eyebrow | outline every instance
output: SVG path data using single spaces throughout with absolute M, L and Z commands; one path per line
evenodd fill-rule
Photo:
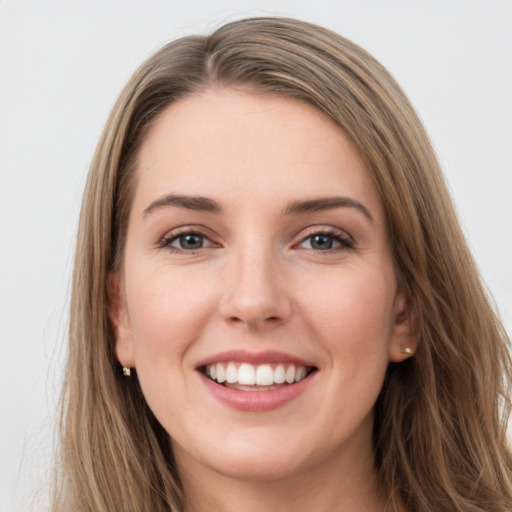
M 192 210 L 218 214 L 222 213 L 222 210 L 219 204 L 213 200 L 209 198 L 198 196 L 178 195 L 171 193 L 159 198 L 153 202 L 144 210 L 143 215 L 145 216 L 160 208 L 170 206 L 176 206 Z
M 343 207 L 354 208 L 361 212 L 369 221 L 374 222 L 374 219 L 369 210 L 361 203 L 353 198 L 338 196 L 328 197 L 307 200 L 298 200 L 290 203 L 285 210 L 285 214 L 303 214 L 316 212 L 331 209 Z
M 374 219 L 370 212 L 363 204 L 356 200 L 348 197 L 335 196 L 305 200 L 299 200 L 293 201 L 285 208 L 284 215 L 297 215 L 311 213 L 331 209 L 343 207 L 354 208 L 360 211 L 369 221 L 374 222 Z M 163 196 L 154 201 L 144 210 L 143 215 L 145 216 L 160 208 L 170 206 L 176 206 L 196 211 L 218 214 L 222 214 L 222 209 L 218 203 L 212 199 L 206 197 L 198 196 L 179 195 L 171 193 Z

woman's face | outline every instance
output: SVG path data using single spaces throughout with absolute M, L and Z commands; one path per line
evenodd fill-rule
M 171 437 L 175 456 L 181 471 L 209 471 L 238 477 L 272 479 L 324 468 L 358 467 L 372 463 L 372 413 L 389 361 L 400 361 L 407 356 L 400 350 L 411 344 L 404 299 L 397 285 L 381 201 L 367 169 L 350 142 L 332 121 L 305 103 L 277 97 L 260 97 L 230 90 L 204 92 L 178 101 L 167 109 L 152 128 L 141 149 L 122 271 L 114 281 L 112 319 L 117 334 L 116 351 L 122 365 L 134 367 L 150 408 Z

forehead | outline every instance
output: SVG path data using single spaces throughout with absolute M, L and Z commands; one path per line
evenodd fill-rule
M 168 107 L 150 130 L 139 154 L 136 199 L 142 196 L 148 201 L 164 193 L 186 193 L 249 202 L 257 198 L 277 198 L 292 200 L 304 196 L 351 195 L 371 203 L 380 210 L 380 201 L 371 177 L 359 155 L 342 130 L 332 120 L 315 108 L 298 100 L 274 96 L 258 96 L 234 90 L 211 90 L 179 100 Z

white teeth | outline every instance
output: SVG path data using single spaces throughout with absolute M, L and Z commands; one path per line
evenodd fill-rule
M 286 376 L 284 366 L 280 364 L 276 368 L 274 372 L 274 382 L 277 384 L 282 384 L 286 381 Z
M 253 365 L 246 363 L 241 363 L 230 362 L 226 363 L 218 363 L 205 367 L 205 374 L 218 383 L 237 384 L 244 386 L 271 386 L 275 384 L 283 385 L 284 383 L 291 384 L 302 381 L 308 374 L 308 369 L 304 366 L 300 366 L 279 364 L 273 368 L 271 364 Z
M 238 383 L 242 385 L 255 385 L 256 381 L 256 374 L 254 369 L 252 365 L 245 363 L 240 365 L 238 372 Z
M 260 386 L 268 386 L 274 384 L 274 373 L 270 365 L 261 365 L 257 367 L 256 376 L 256 384 Z
M 295 382 L 299 382 L 300 381 L 306 377 L 306 368 L 302 366 L 297 368 L 295 378 Z
M 286 369 L 285 379 L 287 383 L 291 384 L 295 382 L 295 375 L 296 371 L 294 366 L 289 366 L 287 370 Z
M 226 381 L 229 383 L 234 383 L 238 381 L 238 372 L 236 367 L 233 363 L 229 363 L 226 370 Z
M 215 365 L 216 369 L 216 378 L 217 382 L 222 383 L 224 383 L 226 379 L 225 375 L 225 371 L 223 366 L 221 365 L 223 364 L 217 363 L 219 364 Z

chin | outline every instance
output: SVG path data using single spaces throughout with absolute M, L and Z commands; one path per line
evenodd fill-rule
M 257 440 L 253 438 L 244 440 L 240 439 L 226 443 L 216 444 L 216 448 L 209 447 L 209 449 L 204 451 L 199 448 L 195 454 L 185 451 L 173 443 L 173 449 L 178 466 L 186 463 L 190 456 L 205 469 L 210 470 L 227 478 L 239 480 L 249 480 L 255 482 L 269 482 L 285 479 L 305 470 L 309 459 L 299 443 L 290 443 L 285 445 L 281 438 L 279 442 L 266 440 L 261 437 Z
M 254 482 L 272 482 L 286 479 L 300 473 L 304 470 L 305 461 L 299 461 L 292 457 L 278 456 L 274 453 L 263 453 L 256 455 L 240 455 L 228 459 L 228 455 L 221 463 L 216 465 L 217 472 L 227 477 L 239 480 L 248 480 Z

